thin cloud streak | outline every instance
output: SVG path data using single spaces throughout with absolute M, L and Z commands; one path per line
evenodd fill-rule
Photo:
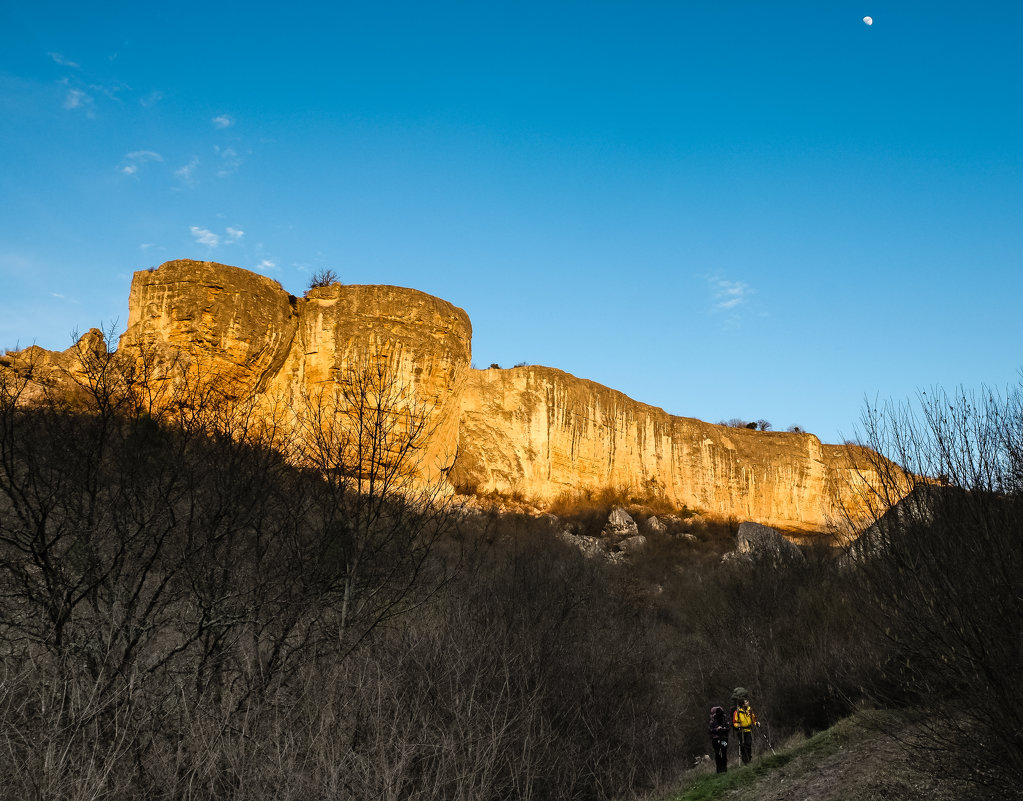
M 217 177 L 226 177 L 237 171 L 241 164 L 242 160 L 234 149 L 230 147 L 221 149 L 219 146 L 215 146 L 214 150 L 221 160 L 221 166 L 216 173 Z
M 66 58 L 59 53 L 53 52 L 49 52 L 48 54 L 54 62 L 61 66 L 77 69 L 81 68 L 79 64 Z
M 191 226 L 190 231 L 192 235 L 199 244 L 209 247 L 214 248 L 218 247 L 220 243 L 220 236 L 207 229 L 196 226 Z
M 719 310 L 732 310 L 746 302 L 749 296 L 754 294 L 754 290 L 746 283 L 742 281 L 733 281 L 721 278 L 711 278 L 715 302 L 714 309 Z
M 161 154 L 150 150 L 139 150 L 128 153 L 124 158 L 126 163 L 122 162 L 120 169 L 121 174 L 129 176 L 137 174 L 140 166 L 148 162 L 163 162 L 164 160 Z

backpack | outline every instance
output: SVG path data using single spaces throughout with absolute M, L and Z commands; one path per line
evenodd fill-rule
M 710 711 L 708 731 L 712 738 L 726 739 L 730 728 L 729 720 L 725 716 L 725 712 L 723 708 L 719 706 L 713 706 Z

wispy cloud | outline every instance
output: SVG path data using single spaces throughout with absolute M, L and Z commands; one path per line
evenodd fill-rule
M 164 98 L 164 93 L 158 90 L 154 90 L 147 95 L 139 99 L 139 104 L 146 108 L 149 108 L 154 106 Z
M 118 170 L 125 175 L 133 175 L 137 174 L 141 165 L 151 161 L 160 162 L 164 161 L 163 157 L 157 152 L 148 150 L 139 150 L 126 154 Z
M 714 309 L 719 310 L 733 310 L 746 302 L 755 291 L 746 283 L 742 281 L 734 281 L 718 277 L 710 278 L 714 300 Z
M 207 229 L 196 226 L 191 226 L 190 231 L 192 235 L 199 244 L 213 248 L 219 246 L 220 242 L 220 236 Z
M 90 110 L 93 103 L 93 98 L 82 90 L 76 88 L 72 88 L 67 91 L 63 104 L 63 108 L 71 110 L 76 109 L 81 109 Z
M 212 119 L 212 123 L 216 129 L 222 129 L 230 127 L 234 125 L 235 121 L 230 115 L 223 114 L 217 116 Z
M 99 82 L 77 63 L 56 52 L 48 52 L 49 57 L 57 64 L 69 69 L 57 82 L 66 88 L 62 103 L 63 109 L 83 111 L 89 119 L 94 117 L 94 111 L 102 105 L 105 99 L 121 104 L 123 93 L 130 92 L 130 88 L 115 79 Z
M 211 248 L 215 248 L 221 245 L 230 245 L 241 241 L 245 234 L 242 229 L 235 227 L 227 227 L 222 235 L 204 227 L 191 226 L 190 231 L 194 239 L 200 244 Z
M 264 269 L 269 270 L 276 269 L 277 265 L 274 261 L 268 259 L 264 259 L 257 265 L 257 269 Z
M 65 58 L 62 54 L 54 52 L 47 53 L 56 64 L 63 66 L 76 69 L 80 68 L 80 64 Z
M 189 162 L 176 170 L 174 174 L 181 182 L 189 186 L 194 186 L 197 181 L 195 174 L 200 162 L 198 156 L 193 156 Z
M 104 95 L 110 99 L 115 101 L 122 102 L 118 93 L 123 92 L 126 88 L 121 85 L 113 85 L 90 83 L 87 88 L 93 92 L 97 92 Z
M 149 150 L 139 150 L 131 152 L 126 155 L 126 158 L 130 160 L 141 161 L 150 161 L 150 160 L 162 162 L 163 158 L 159 153 Z
M 219 177 L 226 177 L 236 172 L 242 163 L 242 159 L 234 149 L 230 147 L 222 148 L 218 146 L 214 146 L 215 151 L 220 160 L 220 166 L 215 174 Z

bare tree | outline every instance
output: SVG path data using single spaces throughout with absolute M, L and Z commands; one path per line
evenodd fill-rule
M 317 472 L 327 489 L 315 500 L 315 518 L 324 531 L 320 565 L 325 585 L 340 598 L 335 622 L 339 635 L 357 643 L 383 622 L 416 606 L 436 589 L 436 583 L 421 582 L 428 559 L 439 538 L 453 527 L 454 519 L 440 479 L 427 479 L 426 448 L 435 429 L 434 407 L 418 395 L 414 386 L 398 373 L 386 356 L 372 353 L 351 361 L 339 370 L 333 385 L 305 399 L 301 460 Z
M 309 287 L 310 289 L 327 287 L 335 283 L 340 283 L 340 276 L 333 269 L 321 269 L 312 275 Z
M 877 695 L 883 702 L 910 704 L 923 712 L 911 738 L 921 754 L 936 755 L 935 769 L 1015 794 L 1023 781 L 1023 703 L 1018 695 L 1023 677 L 1023 633 L 1011 622 L 1023 619 L 1023 455 L 1023 394 L 1019 385 L 1005 394 L 932 391 L 920 395 L 915 405 L 892 405 L 867 411 L 864 420 L 867 441 L 880 455 L 873 467 L 881 479 L 868 499 L 876 519 L 852 550 L 864 594 L 863 605 L 879 639 L 890 653 Z
M 0 696 L 0 774 L 11 759 L 23 788 L 53 787 L 41 797 L 72 797 L 112 783 L 169 796 L 227 797 L 236 771 L 276 741 L 270 736 L 329 666 L 339 664 L 374 628 L 421 603 L 439 584 L 423 582 L 432 547 L 449 521 L 436 488 L 416 483 L 430 426 L 429 410 L 383 366 L 368 372 L 352 366 L 319 406 L 302 468 L 289 461 L 276 417 L 250 397 L 238 398 L 199 362 L 180 359 L 173 370 L 145 348 L 108 352 L 101 337 L 82 337 L 62 381 L 29 398 L 36 372 L 31 364 L 0 371 L 0 673 L 18 677 L 18 696 Z

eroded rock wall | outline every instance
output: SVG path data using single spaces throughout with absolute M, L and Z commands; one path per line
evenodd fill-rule
M 387 286 L 334 285 L 311 290 L 298 304 L 299 318 L 295 336 L 284 363 L 267 386 L 268 397 L 283 398 L 300 415 L 304 405 L 330 394 L 351 375 L 368 371 L 380 377 L 371 390 L 388 392 L 403 408 L 408 400 L 414 404 L 413 416 L 426 418 L 428 437 L 422 463 L 424 477 L 433 482 L 449 470 L 456 453 L 462 388 L 471 367 L 471 325 L 465 312 L 449 303 L 416 290 Z
M 861 512 L 862 489 L 876 480 L 869 452 L 822 444 L 814 435 L 734 429 L 671 415 L 603 386 L 548 367 L 471 370 L 471 324 L 463 309 L 415 290 L 388 286 L 330 286 L 311 289 L 303 299 L 288 295 L 275 280 L 231 266 L 180 259 L 134 275 L 130 296 L 128 325 L 118 347 L 119 354 L 151 352 L 163 359 L 184 358 L 195 372 L 214 377 L 230 396 L 254 399 L 263 412 L 276 414 L 292 436 L 300 436 L 317 399 L 337 395 L 349 368 L 379 368 L 428 412 L 429 442 L 421 468 L 426 479 L 448 478 L 453 486 L 484 492 L 517 493 L 539 505 L 561 496 L 625 488 L 641 496 L 660 497 L 711 516 L 740 518 L 794 531 L 819 530 Z M 77 375 L 76 359 L 105 346 L 99 331 L 90 331 L 75 348 L 58 355 L 32 348 L 0 360 L 9 366 L 32 363 L 52 384 L 56 377 Z
M 329 401 L 345 372 L 352 367 L 378 367 L 394 392 L 411 401 L 430 418 L 427 425 L 431 434 L 423 461 L 426 478 L 435 479 L 450 467 L 457 445 L 461 390 L 471 359 L 471 325 L 465 312 L 449 303 L 415 290 L 389 286 L 333 285 L 311 289 L 303 299 L 287 294 L 275 280 L 242 269 L 211 262 L 179 260 L 134 275 L 129 301 L 129 321 L 119 347 L 128 350 L 152 344 L 165 357 L 176 352 L 187 355 L 199 373 L 214 376 L 233 397 L 255 397 L 266 412 L 285 410 L 285 423 L 299 430 L 312 405 Z
M 177 260 L 163 264 L 157 269 L 135 272 L 130 290 L 128 323 L 118 347 L 132 349 L 145 343 L 155 345 L 164 353 L 178 351 L 193 359 L 198 370 L 218 377 L 223 385 L 239 397 L 262 391 L 286 357 L 292 345 L 299 318 L 299 300 L 291 296 L 274 280 L 239 268 L 212 262 Z
M 634 401 L 621 393 L 555 369 L 534 366 L 500 370 L 472 371 L 463 394 L 458 456 L 450 478 L 456 485 L 482 492 L 518 493 L 527 498 L 542 501 L 609 488 L 626 488 L 641 495 L 666 497 L 670 502 L 712 515 L 754 521 L 791 530 L 821 530 L 859 507 L 855 487 L 870 466 L 867 458 L 854 466 L 844 446 L 824 446 L 814 435 L 730 428 L 667 414 L 663 410 Z

